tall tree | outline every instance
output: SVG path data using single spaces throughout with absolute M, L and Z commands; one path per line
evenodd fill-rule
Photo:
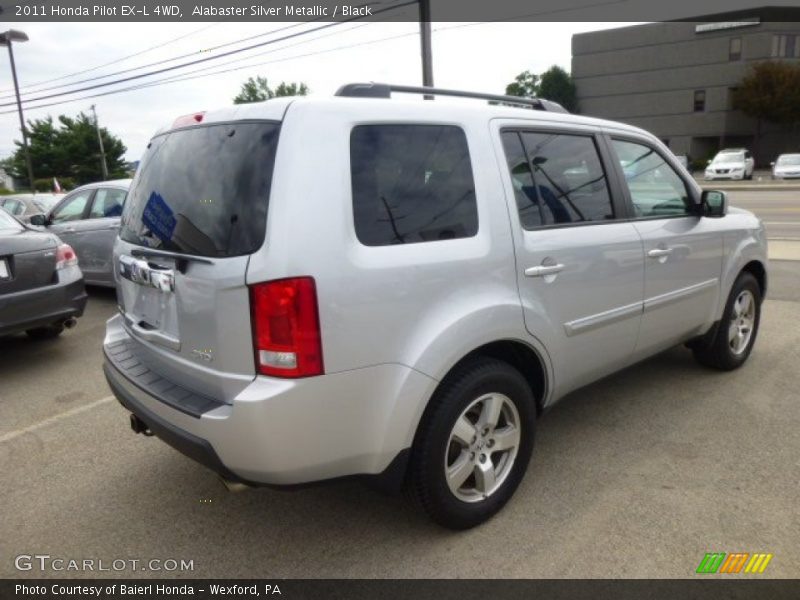
M 577 109 L 576 89 L 571 75 L 562 68 L 554 64 L 550 69 L 541 74 L 538 89 L 538 93 L 539 97 L 557 102 L 570 112 L 575 112 Z
M 268 81 L 266 77 L 257 76 L 256 78 L 251 77 L 242 84 L 239 94 L 233 100 L 234 104 L 240 104 L 265 101 L 272 98 L 288 96 L 307 95 L 310 91 L 308 87 L 305 83 L 291 83 L 281 82 L 274 90 L 268 85 Z
M 527 70 L 519 74 L 512 83 L 508 84 L 506 88 L 506 95 L 531 98 L 536 97 L 538 93 L 539 77 Z
M 797 127 L 800 122 L 800 65 L 784 62 L 767 61 L 754 64 L 742 80 L 733 97 L 734 107 L 756 120 L 754 136 L 754 153 L 758 160 L 762 128 L 765 121 L 781 125 Z
M 59 116 L 56 124 L 50 116 L 28 122 L 29 146 L 33 169 L 37 179 L 51 178 L 70 179 L 79 184 L 102 180 L 101 154 L 94 121 L 87 114 L 80 112 L 75 118 L 64 115 Z M 120 139 L 113 135 L 105 128 L 100 128 L 110 177 L 115 178 L 124 177 L 126 172 L 123 158 L 126 148 Z M 27 176 L 25 157 L 21 142 L 15 140 L 16 150 L 11 159 L 12 176 L 23 179 Z

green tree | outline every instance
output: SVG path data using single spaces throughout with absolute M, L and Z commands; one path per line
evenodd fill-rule
M 539 77 L 527 70 L 519 74 L 512 83 L 508 84 L 506 88 L 506 95 L 531 98 L 536 97 L 538 93 Z
M 539 97 L 557 102 L 570 112 L 575 112 L 577 109 L 576 89 L 571 75 L 562 68 L 554 64 L 550 69 L 541 74 L 538 89 L 538 93 Z
M 270 88 L 266 77 L 257 76 L 256 78 L 250 77 L 247 81 L 242 84 L 239 94 L 233 100 L 234 104 L 239 104 L 256 102 L 260 102 L 277 97 L 304 95 L 308 94 L 310 90 L 305 83 L 291 83 L 281 82 L 274 90 Z
M 755 119 L 756 123 L 754 135 L 754 155 L 759 159 L 759 148 L 764 121 L 795 128 L 800 124 L 800 65 L 784 62 L 765 61 L 752 66 L 734 93 L 733 104 L 736 109 Z
M 97 133 L 93 119 L 82 112 L 73 118 L 61 114 L 55 123 L 52 117 L 28 121 L 27 126 L 29 134 L 29 149 L 34 173 L 37 179 L 72 179 L 78 185 L 102 180 L 101 156 Z M 105 128 L 100 128 L 110 178 L 125 177 L 125 163 L 123 159 L 126 149 L 121 140 L 112 134 Z M 16 150 L 10 160 L 11 172 L 14 177 L 27 181 L 27 170 L 24 152 L 20 141 L 15 140 Z

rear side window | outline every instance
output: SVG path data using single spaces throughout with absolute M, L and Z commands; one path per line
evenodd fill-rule
M 518 193 L 517 198 L 522 224 L 527 229 L 540 225 L 550 225 L 609 220 L 614 218 L 614 214 L 606 176 L 595 142 L 591 136 L 552 133 L 522 132 L 520 136 L 527 160 L 530 178 L 526 177 L 521 162 L 517 158 L 515 164 L 510 164 L 516 187 L 520 186 L 522 194 Z M 504 138 L 507 153 L 510 143 Z M 512 154 L 506 157 L 512 161 Z
M 120 233 L 121 239 L 135 244 L 194 255 L 213 257 L 227 257 L 254 253 L 262 244 L 265 236 L 268 202 L 280 124 L 269 122 L 242 122 L 230 124 L 217 124 L 176 130 L 153 139 L 141 162 L 123 210 Z
M 474 181 L 466 137 L 460 127 L 432 125 L 363 125 L 354 128 L 351 135 L 351 172 L 355 231 L 360 242 L 368 247 L 447 240 L 475 236 L 478 230 L 478 220 Z
M 105 188 L 100 188 L 95 195 L 90 213 L 90 218 L 120 217 L 126 193 L 124 190 Z

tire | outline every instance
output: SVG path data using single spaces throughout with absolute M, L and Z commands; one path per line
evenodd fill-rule
M 64 329 L 63 325 L 52 325 L 48 326 L 26 330 L 26 334 L 31 338 L 37 340 L 48 340 L 57 338 L 62 333 Z
M 527 469 L 534 442 L 536 411 L 534 396 L 528 383 L 519 372 L 508 364 L 496 359 L 479 357 L 465 363 L 446 377 L 435 394 L 421 424 L 413 446 L 408 475 L 408 490 L 413 499 L 435 522 L 444 527 L 457 530 L 467 529 L 485 522 L 501 509 L 515 492 Z M 452 490 L 445 473 L 448 467 L 466 477 L 460 485 L 455 479 Z M 483 423 L 491 423 L 490 414 L 500 414 L 495 420 L 496 428 L 489 425 L 487 433 Z M 455 429 L 458 421 L 463 427 Z
M 736 280 L 732 288 L 721 320 L 714 335 L 709 342 L 693 348 L 693 352 L 697 361 L 704 365 L 717 369 L 727 371 L 739 368 L 748 358 L 755 342 L 759 326 L 762 300 L 760 287 L 754 276 L 747 272 L 742 272 Z M 733 328 L 738 329 L 739 338 Z M 749 296 L 749 305 L 746 300 Z M 745 335 L 745 330 L 750 333 Z

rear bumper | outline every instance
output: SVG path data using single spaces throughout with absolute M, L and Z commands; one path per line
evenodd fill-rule
M 424 404 L 436 382 L 412 369 L 399 365 L 384 365 L 299 380 L 283 380 L 258 376 L 228 404 L 219 403 L 203 414 L 192 414 L 168 397 L 169 391 L 161 393 L 137 384 L 109 355 L 109 348 L 128 336 L 115 316 L 109 321 L 105 344 L 106 356 L 104 370 L 110 387 L 123 406 L 145 423 L 156 436 L 191 458 L 231 480 L 260 485 L 293 486 L 346 477 L 367 477 L 385 488 L 396 489 L 404 474 L 408 453 Z
M 70 267 L 59 272 L 59 282 L 55 284 L 33 289 L 0 296 L 0 335 L 8 335 L 34 328 L 47 326 L 67 319 L 80 317 L 83 313 L 88 297 L 85 291 L 83 277 L 78 267 Z

